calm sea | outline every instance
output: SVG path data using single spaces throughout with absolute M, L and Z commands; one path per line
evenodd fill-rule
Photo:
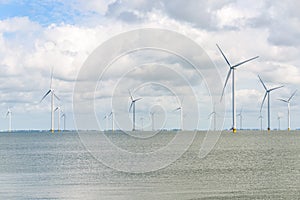
M 51 134 L 44 132 L 36 132 L 0 133 L 0 199 L 84 199 L 125 200 L 184 199 L 188 200 L 205 199 L 300 199 L 300 132 L 282 132 L 274 131 L 269 134 L 265 132 L 244 131 L 234 134 L 227 132 L 223 132 L 214 149 L 203 160 L 198 157 L 199 149 L 205 133 L 198 132 L 194 141 L 191 146 L 180 158 L 170 165 L 162 169 L 146 173 L 130 173 L 117 171 L 104 165 L 96 159 L 86 150 L 77 133 L 71 132 Z M 141 149 L 157 146 L 164 141 L 171 140 L 175 133 L 167 132 L 159 136 L 151 138 L 150 142 L 136 143 L 134 139 L 115 132 L 109 136 L 123 148 Z M 98 133 L 92 131 L 89 135 L 92 141 L 94 136 L 96 143 Z M 106 156 L 113 161 L 121 158 L 108 155 Z

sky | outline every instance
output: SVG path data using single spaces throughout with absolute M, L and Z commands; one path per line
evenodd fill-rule
M 111 128 L 111 119 L 106 121 L 105 116 L 114 110 L 117 127 L 130 130 L 132 113 L 128 111 L 130 104 L 128 90 L 132 91 L 134 98 L 143 98 L 136 103 L 136 123 L 138 129 L 151 130 L 151 111 L 155 111 L 156 128 L 176 129 L 180 127 L 180 112 L 174 112 L 182 100 L 184 128 L 189 130 L 200 129 L 207 129 L 212 126 L 209 116 L 213 109 L 209 80 L 218 79 L 224 84 L 229 68 L 216 46 L 218 43 L 232 65 L 255 56 L 260 57 L 237 68 L 235 72 L 237 114 L 242 110 L 243 120 L 243 128 L 260 128 L 258 119 L 262 100 L 265 92 L 257 76 L 260 75 L 267 87 L 285 86 L 271 93 L 271 128 L 278 128 L 278 116 L 282 130 L 287 128 L 287 105 L 277 99 L 281 98 L 286 99 L 299 87 L 300 79 L 300 24 L 299 1 L 293 0 L 282 1 L 276 0 L 265 0 L 257 2 L 232 0 L 216 1 L 189 0 L 185 1 L 148 0 L 45 0 L 41 1 L 23 0 L 0 0 L 0 117 L 0 130 L 8 130 L 8 121 L 6 114 L 9 107 L 12 112 L 12 125 L 14 130 L 50 129 L 50 97 L 40 102 L 44 94 L 49 90 L 51 71 L 53 69 L 52 87 L 61 101 L 55 101 L 55 107 L 59 105 L 66 114 L 67 129 L 100 129 Z M 113 48 L 115 39 L 124 33 L 143 28 L 163 29 L 176 32 L 196 43 L 207 54 L 218 73 L 209 77 L 199 77 L 194 69 L 173 53 L 157 50 L 141 50 L 120 57 L 112 62 L 104 76 L 96 78 L 97 87 L 90 91 L 79 90 L 79 98 L 93 104 L 93 113 L 97 118 L 98 126 L 90 123 L 89 117 L 85 117 L 85 108 L 75 105 L 74 94 L 78 82 L 87 80 L 79 80 L 86 62 L 101 45 L 109 43 Z M 217 122 L 222 123 L 224 118 L 224 129 L 231 128 L 231 82 L 229 79 L 223 100 L 225 104 L 225 115 L 217 114 Z M 291 103 L 291 129 L 300 128 L 300 109 L 299 104 L 300 96 L 297 92 Z M 263 128 L 267 127 L 266 103 L 262 108 Z M 189 53 L 189 48 L 183 45 L 182 54 Z M 170 44 L 170 48 L 182 42 L 178 40 L 175 44 Z M 79 127 L 75 119 L 82 120 Z M 74 108 L 80 108 L 74 116 Z M 239 118 L 237 118 L 237 127 L 239 128 Z M 86 77 L 91 82 L 93 78 Z M 94 75 L 92 71 L 88 75 Z

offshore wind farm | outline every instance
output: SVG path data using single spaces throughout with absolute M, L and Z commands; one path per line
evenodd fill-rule
M 57 0 L 31 1 L 27 0 L 19 1 L 5 0 L 0 2 L 0 111 L 3 115 L 0 119 L 0 199 L 50 199 L 161 200 L 232 199 L 300 199 L 300 96 L 298 91 L 300 84 L 300 22 L 299 1 L 223 1 L 170 1 L 88 0 L 65 1 Z

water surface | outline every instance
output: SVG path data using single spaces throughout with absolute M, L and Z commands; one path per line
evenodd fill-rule
M 0 199 L 115 199 L 119 200 L 182 199 L 190 200 L 201 199 L 299 199 L 300 195 L 300 132 L 281 132 L 275 131 L 270 133 L 257 131 L 246 131 L 235 134 L 223 132 L 217 144 L 207 157 L 199 160 L 198 154 L 205 132 L 198 132 L 194 141 L 188 151 L 184 153 L 182 157 L 167 167 L 157 171 L 145 173 L 132 173 L 120 172 L 105 166 L 97 160 L 86 150 L 77 133 L 71 132 L 53 134 L 44 132 L 34 132 L 0 133 Z M 115 133 L 109 136 L 118 146 L 131 151 L 148 151 L 160 148 L 174 137 L 175 132 L 165 132 L 159 136 L 148 139 L 144 139 L 138 142 L 130 137 Z M 89 132 L 91 139 L 97 138 L 97 132 Z M 112 157 L 110 159 L 116 160 L 121 159 Z

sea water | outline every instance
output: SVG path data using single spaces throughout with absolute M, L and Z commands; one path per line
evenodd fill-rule
M 273 131 L 269 133 L 264 131 L 243 131 L 236 134 L 227 131 L 223 131 L 217 143 L 211 152 L 204 158 L 199 158 L 199 150 L 206 132 L 198 132 L 191 146 L 179 159 L 162 169 L 144 173 L 132 173 L 119 171 L 105 165 L 88 151 L 77 132 L 62 132 L 53 134 L 48 132 L 24 132 L 0 133 L 0 199 L 105 199 L 121 200 L 184 199 L 188 200 L 203 199 L 300 199 L 300 131 Z M 133 137 L 116 132 L 105 134 L 121 148 L 138 151 L 159 148 L 174 137 L 177 132 L 165 132 L 159 136 L 154 136 L 150 139 L 144 138 L 142 143 L 137 143 Z M 102 133 L 96 132 L 88 132 L 90 138 L 97 143 L 96 138 Z M 107 157 L 113 161 L 118 161 L 120 157 L 114 157 L 108 153 Z

